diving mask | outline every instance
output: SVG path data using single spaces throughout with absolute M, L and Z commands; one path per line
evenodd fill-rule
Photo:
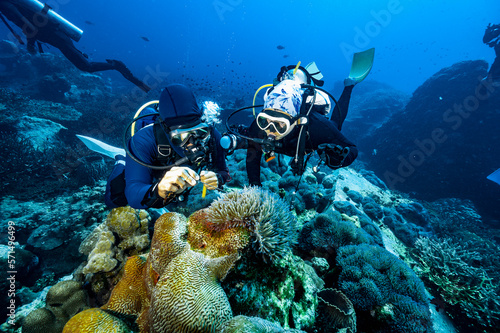
M 257 115 L 256 122 L 260 129 L 266 131 L 267 135 L 272 134 L 276 135 L 277 140 L 278 139 L 285 136 L 290 133 L 293 128 L 295 123 L 292 117 L 287 113 L 281 110 L 277 109 L 268 109 L 264 109 L 264 110 Z
M 210 127 L 205 123 L 201 123 L 193 127 L 187 128 L 180 128 L 173 130 L 169 132 L 171 143 L 174 145 L 182 147 L 192 139 L 193 139 L 198 143 L 203 143 L 209 138 L 210 134 Z

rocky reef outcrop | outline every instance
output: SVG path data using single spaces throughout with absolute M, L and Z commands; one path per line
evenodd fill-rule
M 500 216 L 500 186 L 486 179 L 488 175 L 500 167 L 498 157 L 500 153 L 498 124 L 500 123 L 500 88 L 488 79 L 484 79 L 487 74 L 488 64 L 484 61 L 465 61 L 440 70 L 420 86 L 414 93 L 403 112 L 394 115 L 371 135 L 359 144 L 371 151 L 376 150 L 378 154 L 366 156 L 370 168 L 391 188 L 413 193 L 419 197 L 428 200 L 434 200 L 445 197 L 471 198 L 482 212 L 494 216 Z

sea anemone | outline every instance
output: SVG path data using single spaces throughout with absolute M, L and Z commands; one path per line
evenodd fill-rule
M 262 254 L 265 260 L 269 259 L 274 260 L 280 258 L 290 250 L 292 245 L 297 242 L 296 220 L 294 216 L 290 211 L 283 200 L 273 193 L 261 189 L 257 187 L 245 187 L 244 189 L 228 193 L 222 196 L 211 204 L 207 209 L 207 220 L 210 221 L 210 227 L 215 231 L 220 231 L 229 228 L 242 227 L 251 230 L 253 239 L 252 246 L 256 253 Z

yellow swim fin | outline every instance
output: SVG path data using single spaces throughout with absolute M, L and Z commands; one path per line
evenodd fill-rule
M 370 72 L 372 68 L 374 59 L 375 49 L 376 48 L 372 48 L 365 51 L 356 53 L 354 54 L 351 69 L 349 74 L 349 78 L 352 79 L 357 83 L 358 83 L 364 80 Z

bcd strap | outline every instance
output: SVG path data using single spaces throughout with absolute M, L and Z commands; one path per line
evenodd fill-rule
M 174 153 L 173 149 L 170 144 L 166 134 L 159 120 L 154 122 L 153 128 L 154 134 L 157 145 L 157 157 L 156 157 L 158 165 L 168 165 L 175 153 Z
M 298 175 L 302 175 L 304 171 L 305 144 L 307 136 L 308 128 L 308 121 L 306 121 L 305 124 L 298 124 L 301 126 L 298 139 L 296 152 L 295 157 L 292 161 L 291 167 L 294 174 Z M 307 110 L 310 106 L 306 103 L 307 97 L 315 92 L 307 88 L 303 95 L 303 101 L 301 105 L 300 111 L 298 116 L 307 118 L 308 114 L 308 110 Z

